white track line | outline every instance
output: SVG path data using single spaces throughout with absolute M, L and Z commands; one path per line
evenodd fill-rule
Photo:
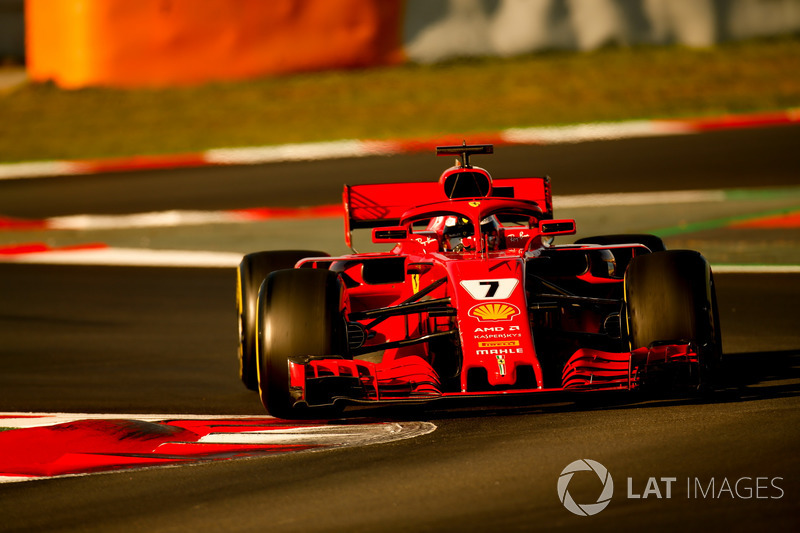
M 0 255 L 0 262 L 7 262 L 33 264 L 57 264 L 115 266 L 161 267 L 231 268 L 237 267 L 244 254 L 232 252 L 191 251 L 177 250 L 159 250 L 109 247 L 98 249 L 36 252 L 24 254 Z
M 18 163 L 0 164 L 0 180 L 9 179 L 24 179 L 59 176 L 69 176 L 83 173 L 83 166 L 69 161 L 43 161 L 41 162 L 26 162 Z
M 362 157 L 378 155 L 390 155 L 398 152 L 394 144 L 390 142 L 350 140 L 339 141 L 256 147 L 211 149 L 202 154 L 207 164 L 226 165 L 259 164 L 268 163 L 335 159 L 339 158 Z
M 262 416 L 240 415 L 205 415 L 183 414 L 120 414 L 86 413 L 40 412 L 0 412 L 0 427 L 11 428 L 26 428 L 48 426 L 73 422 L 79 420 L 108 420 L 127 419 L 154 422 L 174 420 L 247 420 L 270 418 L 266 413 Z
M 196 225 L 243 222 L 249 220 L 244 216 L 228 211 L 208 211 L 170 210 L 168 211 L 150 212 L 119 215 L 72 215 L 50 218 L 45 221 L 47 229 L 70 230 L 99 230 L 160 227 L 172 227 Z
M 174 227 L 211 224 L 249 223 L 260 219 L 253 212 L 227 211 L 167 210 L 161 211 L 115 215 L 92 215 L 88 214 L 72 215 L 48 218 L 43 221 L 44 229 L 61 230 L 105 230 L 162 227 Z M 711 202 L 720 202 L 726 200 L 726 192 L 722 190 L 688 190 L 684 191 L 671 191 L 570 195 L 557 195 L 553 197 L 554 208 L 569 208 L 631 206 Z M 272 215 L 263 219 L 280 219 L 281 215 Z
M 617 140 L 631 138 L 687 134 L 693 133 L 694 129 L 687 123 L 660 121 L 628 121 L 626 122 L 596 123 L 551 127 L 512 128 L 502 131 L 501 136 L 506 142 L 514 144 L 565 144 L 605 140 Z
M 233 444 L 255 444 L 268 445 L 305 444 L 331 446 L 362 445 L 408 439 L 427 434 L 435 430 L 435 425 L 427 422 L 413 422 L 391 423 L 385 423 L 363 425 L 314 426 L 291 428 L 287 429 L 243 432 L 212 433 L 199 439 L 198 443 Z
M 712 265 L 712 269 L 715 274 L 723 273 L 728 274 L 742 273 L 743 274 L 800 274 L 800 265 L 745 265 L 723 264 Z
M 724 190 L 685 190 L 683 191 L 667 191 L 597 194 L 591 194 L 560 196 L 553 196 L 553 203 L 554 209 L 595 207 L 635 206 L 709 202 L 721 202 L 726 200 L 726 194 Z

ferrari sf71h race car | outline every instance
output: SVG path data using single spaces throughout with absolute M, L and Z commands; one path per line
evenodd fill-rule
M 575 220 L 554 219 L 549 177 L 493 179 L 486 170 L 470 164 L 471 155 L 493 153 L 492 145 L 438 146 L 436 154 L 461 158 L 435 182 L 344 186 L 345 238 L 354 254 L 337 257 L 314 251 L 265 251 L 245 255 L 238 268 L 237 301 L 239 324 L 240 378 L 249 389 L 257 390 L 268 413 L 280 418 L 302 418 L 350 404 L 413 403 L 462 396 L 529 394 L 545 391 L 599 391 L 686 387 L 694 390 L 707 384 L 721 358 L 720 328 L 710 264 L 696 251 L 666 250 L 660 238 L 647 234 L 607 235 L 579 239 L 574 244 L 553 245 L 554 237 L 576 233 Z M 353 248 L 352 231 L 370 229 L 373 243 L 387 243 L 388 252 L 357 253 Z

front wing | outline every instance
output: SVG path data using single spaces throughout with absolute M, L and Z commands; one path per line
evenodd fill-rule
M 375 363 L 353 359 L 325 357 L 290 358 L 290 390 L 295 407 L 320 407 L 343 403 L 393 404 L 409 402 L 416 403 L 448 398 L 505 395 L 529 395 L 545 392 L 638 390 L 656 386 L 680 389 L 700 387 L 700 359 L 697 348 L 690 344 L 663 344 L 626 352 L 608 352 L 586 348 L 579 349 L 569 358 L 562 370 L 562 386 L 557 388 L 508 388 L 474 391 L 444 391 L 439 376 L 426 360 L 417 356 L 409 356 L 383 363 Z

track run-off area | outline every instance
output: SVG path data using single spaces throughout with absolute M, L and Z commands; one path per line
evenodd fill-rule
M 726 366 L 720 391 L 708 397 L 553 397 L 482 404 L 436 404 L 427 409 L 359 410 L 343 420 L 286 424 L 266 416 L 256 395 L 244 389 L 236 377 L 235 266 L 243 253 L 264 249 L 303 248 L 346 254 L 339 201 L 343 183 L 435 180 L 447 162 L 427 152 L 325 160 L 147 170 L 0 181 L 0 428 L 5 481 L 28 480 L 0 485 L 1 530 L 124 531 L 193 529 L 303 531 L 484 531 L 493 527 L 510 531 L 638 528 L 701 531 L 713 526 L 739 532 L 762 528 L 798 529 L 800 473 L 795 451 L 800 439 L 800 338 L 796 303 L 800 297 L 800 155 L 795 151 L 800 127 L 784 125 L 536 146 L 503 146 L 476 163 L 500 177 L 550 174 L 557 218 L 576 218 L 580 237 L 592 234 L 645 232 L 660 234 L 669 248 L 697 248 L 711 261 L 718 289 Z M 578 516 L 566 506 L 561 480 L 570 474 L 568 497 L 583 506 L 611 493 L 607 506 L 593 516 Z M 590 470 L 568 470 L 568 465 L 587 459 L 604 466 L 614 489 Z

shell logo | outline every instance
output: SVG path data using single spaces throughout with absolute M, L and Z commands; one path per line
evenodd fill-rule
M 488 303 L 475 306 L 469 311 L 469 315 L 476 318 L 480 321 L 498 321 L 509 320 L 520 313 L 519 309 L 513 305 L 505 303 Z

